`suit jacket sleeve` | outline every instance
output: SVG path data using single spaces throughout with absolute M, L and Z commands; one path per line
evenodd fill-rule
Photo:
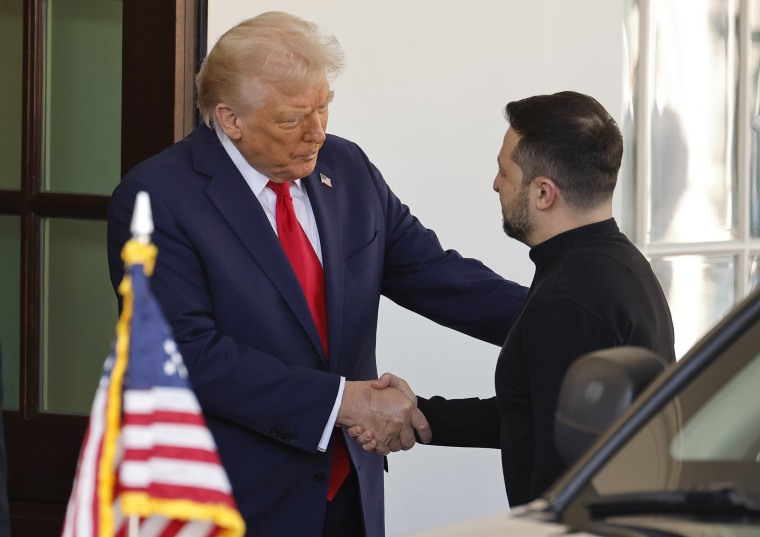
M 498 346 L 502 345 L 527 295 L 527 288 L 500 276 L 476 259 L 464 258 L 454 250 L 444 250 L 434 232 L 424 227 L 410 211 L 393 193 L 376 168 L 367 159 L 367 165 L 372 171 L 386 219 L 386 238 L 382 285 L 382 294 L 402 306 L 442 325 Z

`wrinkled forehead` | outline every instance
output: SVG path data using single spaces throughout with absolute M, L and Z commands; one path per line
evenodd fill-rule
M 256 105 L 261 105 L 281 107 L 287 106 L 299 108 L 324 105 L 331 101 L 332 91 L 326 76 L 322 73 L 305 80 L 297 79 L 286 79 L 271 77 L 251 77 L 244 82 L 244 92 L 258 97 Z

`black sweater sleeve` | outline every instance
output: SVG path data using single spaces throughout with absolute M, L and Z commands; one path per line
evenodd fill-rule
M 439 396 L 435 396 L 428 399 L 418 396 L 418 407 L 428 419 L 432 433 L 431 445 L 465 447 L 500 448 L 500 414 L 495 397 L 484 399 L 475 398 L 455 399 L 449 400 Z

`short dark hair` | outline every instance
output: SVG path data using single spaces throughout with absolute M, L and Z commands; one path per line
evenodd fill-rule
M 528 182 L 539 176 L 549 177 L 556 183 L 567 203 L 576 208 L 591 208 L 611 198 L 615 187 L 623 151 L 623 139 L 617 124 L 601 104 L 591 97 L 570 90 L 550 95 L 539 95 L 506 104 L 505 116 L 513 129 L 520 137 L 511 157 L 522 170 L 524 181 Z

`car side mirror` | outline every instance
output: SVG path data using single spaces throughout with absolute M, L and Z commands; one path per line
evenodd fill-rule
M 656 353 L 641 347 L 627 346 L 600 350 L 583 355 L 572 364 L 565 375 L 560 390 L 555 418 L 554 436 L 556 449 L 565 463 L 569 465 L 579 458 L 583 453 L 626 408 L 630 406 L 639 393 L 660 373 L 666 368 L 667 362 Z

